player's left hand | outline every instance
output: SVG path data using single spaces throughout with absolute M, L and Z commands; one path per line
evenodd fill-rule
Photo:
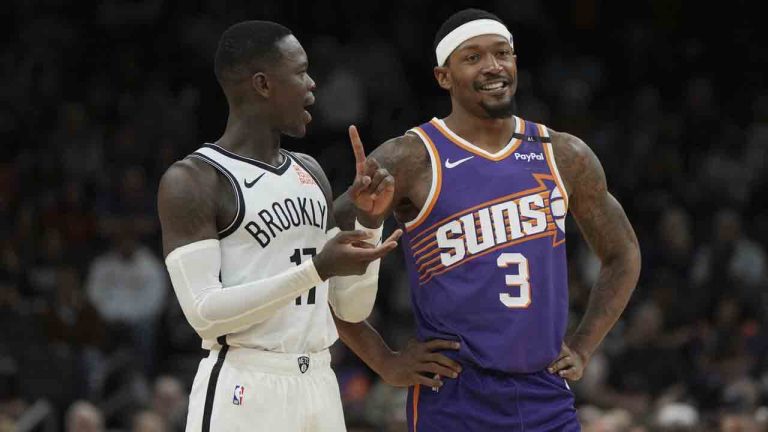
M 395 184 L 394 177 L 373 158 L 366 158 L 365 151 L 356 128 L 353 124 L 349 129 L 349 134 L 355 158 L 356 170 L 356 175 L 353 183 L 348 190 L 348 195 L 358 209 L 358 220 L 370 228 L 376 228 L 380 226 L 390 207 L 394 196 Z
M 549 365 L 547 369 L 549 373 L 557 374 L 562 377 L 571 381 L 576 381 L 582 378 L 587 361 L 582 355 L 568 347 L 565 343 L 563 343 L 558 357 L 553 363 Z

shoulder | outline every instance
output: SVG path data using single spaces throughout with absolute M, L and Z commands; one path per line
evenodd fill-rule
M 324 172 L 318 161 L 308 154 L 296 152 L 288 152 L 292 155 L 302 164 L 307 168 L 311 170 L 313 174 L 322 174 L 324 177 Z
M 586 157 L 593 152 L 584 141 L 574 135 L 564 132 L 556 131 L 550 128 L 547 128 L 551 138 L 553 148 L 556 154 L 560 154 L 565 157 L 581 159 Z
M 408 153 L 425 153 L 424 144 L 421 138 L 416 133 L 409 131 L 401 136 L 390 139 L 379 146 L 374 152 L 375 153 L 381 152 L 405 154 Z
M 590 147 L 581 139 L 571 134 L 548 129 L 551 139 L 556 165 L 570 195 L 574 189 L 578 189 L 588 183 L 593 187 L 605 184 L 604 172 L 599 160 Z
M 202 192 L 215 188 L 218 181 L 218 174 L 215 169 L 207 163 L 191 158 L 186 158 L 176 162 L 169 167 L 162 176 L 160 180 L 158 192 L 158 199 L 161 205 L 163 200 L 168 199 L 176 201 L 180 199 L 186 199 L 196 197 Z
M 425 144 L 419 136 L 412 132 L 408 132 L 403 135 L 386 141 L 374 150 L 369 156 L 373 158 L 397 177 L 399 173 L 407 172 L 415 166 L 423 165 L 424 161 L 428 163 L 429 159 Z

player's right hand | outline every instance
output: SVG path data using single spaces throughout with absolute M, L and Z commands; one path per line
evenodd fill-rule
M 456 378 L 461 371 L 461 365 L 438 351 L 457 350 L 461 347 L 458 342 L 454 341 L 436 339 L 425 342 L 410 341 L 404 349 L 396 353 L 384 363 L 384 369 L 380 374 L 383 380 L 388 384 L 398 387 L 405 387 L 420 384 L 427 387 L 436 388 L 442 387 L 443 383 L 440 377 Z
M 369 234 L 364 231 L 342 231 L 326 243 L 321 252 L 313 258 L 313 262 L 320 277 L 324 280 L 334 276 L 363 275 L 371 262 L 381 258 L 397 247 L 397 241 L 402 234 L 402 229 L 397 229 L 385 240 L 379 246 L 374 246 L 364 241 L 369 238 Z

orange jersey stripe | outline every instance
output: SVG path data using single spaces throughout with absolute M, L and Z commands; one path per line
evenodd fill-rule
M 409 226 L 404 229 L 409 232 L 421 225 L 428 217 L 437 201 L 440 194 L 442 179 L 441 161 L 438 150 L 426 132 L 422 128 L 418 127 L 417 129 L 420 133 L 417 134 L 424 140 L 431 150 L 435 160 L 432 169 L 436 169 L 437 184 L 429 202 L 425 202 L 426 211 L 419 218 L 412 222 L 408 222 Z
M 554 154 L 554 147 L 552 143 L 548 146 L 544 143 L 542 143 L 543 151 L 551 174 L 558 188 L 559 188 L 565 202 L 565 208 L 568 209 L 569 202 L 569 198 L 558 174 L 555 168 Z M 543 125 L 537 124 L 540 136 L 548 136 L 546 129 Z M 552 154 L 550 154 L 550 149 L 552 150 Z
M 489 206 L 504 201 L 509 200 L 514 197 L 521 194 L 526 194 L 537 191 L 535 189 L 547 188 L 542 182 L 541 186 L 503 197 L 494 199 L 477 205 L 461 212 L 455 213 L 450 216 L 435 223 L 414 237 L 411 241 L 411 249 L 415 250 L 429 239 L 434 238 L 434 232 L 418 241 L 414 242 L 416 238 L 431 230 L 436 228 L 443 223 L 451 219 L 456 219 L 467 214 L 472 213 L 472 211 L 485 206 Z M 544 207 L 537 207 L 535 210 L 541 211 L 549 216 L 551 211 L 548 204 L 549 200 L 549 189 L 545 189 L 538 194 L 544 199 Z M 480 227 L 480 220 L 478 217 L 475 221 L 475 227 Z M 520 214 L 520 220 L 526 220 L 531 219 Z M 543 178 L 549 180 L 555 180 L 549 176 L 544 175 Z M 416 253 L 421 252 L 430 245 L 420 248 Z M 542 181 L 540 180 L 537 175 L 537 180 Z M 514 200 L 516 204 L 518 200 Z
M 416 384 L 414 387 L 413 394 L 412 413 L 413 411 L 413 431 L 415 432 L 417 431 L 418 413 L 418 407 L 420 392 L 420 384 Z
M 456 268 L 475 259 L 504 247 L 522 243 L 528 241 L 550 236 L 555 236 L 558 231 L 547 231 L 527 237 L 497 245 L 483 252 L 470 256 L 459 262 L 448 267 L 445 267 L 441 270 L 437 271 L 442 264 L 437 265 L 425 271 L 419 278 L 419 283 L 423 285 L 430 281 L 434 277 Z
M 441 248 L 435 247 L 437 244 L 437 240 L 435 240 L 429 244 L 419 251 L 414 253 L 415 263 L 419 264 L 431 256 L 441 251 Z M 505 229 L 507 238 L 511 237 L 512 233 L 512 228 L 505 222 Z M 547 231 L 555 229 L 555 224 L 551 222 L 551 218 L 548 218 L 548 223 L 546 229 Z M 434 248 L 430 251 L 417 257 L 417 256 L 432 246 Z M 465 239 L 466 236 L 463 233 L 462 235 L 451 239 Z M 421 272 L 425 265 L 421 265 L 417 271 Z M 478 241 L 482 241 L 482 236 L 478 236 Z M 428 262 L 432 262 L 435 260 L 431 260 Z
M 429 236 L 423 237 L 431 231 L 446 222 L 456 218 L 460 215 L 464 215 L 480 208 L 501 202 L 528 195 L 538 192 L 547 190 L 546 184 L 545 186 L 542 180 L 555 180 L 551 175 L 539 174 L 534 174 L 534 176 L 539 183 L 539 186 L 494 199 L 455 213 L 434 223 L 416 235 L 410 240 L 411 248 L 415 250 L 429 238 Z

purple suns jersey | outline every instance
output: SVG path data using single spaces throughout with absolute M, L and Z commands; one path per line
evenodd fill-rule
M 516 129 L 511 141 L 499 152 L 491 154 L 456 135 L 438 118 L 409 131 L 421 138 L 428 150 L 432 166 L 432 188 L 418 217 L 404 225 L 403 245 L 409 275 L 418 335 L 421 341 L 437 338 L 461 341 L 459 361 L 468 362 L 478 367 L 511 373 L 529 373 L 543 370 L 559 353 L 567 324 L 568 294 L 565 240 L 565 218 L 567 210 L 567 195 L 556 167 L 546 127 L 515 117 Z

